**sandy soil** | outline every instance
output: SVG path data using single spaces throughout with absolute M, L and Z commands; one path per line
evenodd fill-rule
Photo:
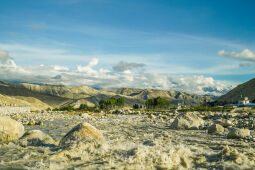
M 38 129 L 50 135 L 57 142 L 73 127 L 81 122 L 88 122 L 102 132 L 105 136 L 106 142 L 91 145 L 79 143 L 71 148 L 66 149 L 55 145 L 36 145 L 34 146 L 25 144 L 20 141 L 14 141 L 0 144 L 0 168 L 37 169 L 136 169 L 232 169 L 255 169 L 255 141 L 246 139 L 227 139 L 226 132 L 219 135 L 209 135 L 206 130 L 172 130 L 169 126 L 174 117 L 169 114 L 163 117 L 155 113 L 155 117 L 144 115 L 93 115 L 89 116 L 85 115 L 72 114 L 52 112 L 45 112 L 43 113 L 29 113 L 22 115 L 12 115 L 11 117 L 24 123 L 42 121 L 44 125 L 25 125 L 26 131 L 33 129 Z

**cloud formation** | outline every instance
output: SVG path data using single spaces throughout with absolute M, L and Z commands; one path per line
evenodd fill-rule
M 255 62 L 255 53 L 251 51 L 248 49 L 244 49 L 243 51 L 239 53 L 237 52 L 227 52 L 224 50 L 222 50 L 218 51 L 218 55 L 223 56 L 231 57 L 236 58 L 238 58 L 244 60 Z
M 0 62 L 2 67 L 12 67 L 16 68 L 16 65 L 12 58 L 10 58 L 8 52 L 6 51 L 1 51 L 0 49 Z
M 113 70 L 117 72 L 122 72 L 128 70 L 136 69 L 140 69 L 144 67 L 146 65 L 142 63 L 134 63 L 122 61 L 120 61 L 117 65 L 113 66 Z
M 1 62 L 5 62 L 8 58 L 8 52 L 4 51 L 0 51 L 0 60 Z
M 79 65 L 73 71 L 67 67 L 57 65 L 49 66 L 42 65 L 36 66 L 22 66 L 16 65 L 13 59 L 9 57 L 7 52 L 0 51 L 0 79 L 2 80 L 17 81 L 35 83 L 55 84 L 70 85 L 84 85 L 104 89 L 110 89 L 123 87 L 140 88 L 149 88 L 169 90 L 173 90 L 184 91 L 190 93 L 219 95 L 222 90 L 229 89 L 224 83 L 217 81 L 210 77 L 198 76 L 180 76 L 170 77 L 169 75 L 161 73 L 152 73 L 145 70 L 141 71 L 135 69 L 139 68 L 143 68 L 145 64 L 137 63 L 130 63 L 122 61 L 113 67 L 113 70 L 109 70 L 102 68 L 97 69 L 93 68 L 99 64 L 99 60 L 96 58 L 91 59 L 86 66 Z M 213 91 L 204 90 L 206 89 L 217 89 Z

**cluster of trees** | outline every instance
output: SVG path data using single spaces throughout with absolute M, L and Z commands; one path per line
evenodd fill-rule
M 169 108 L 170 104 L 171 103 L 167 100 L 161 97 L 156 97 L 158 98 L 154 98 L 146 100 L 145 104 L 147 109 L 165 109 Z
M 53 111 L 89 111 L 98 112 L 98 111 L 97 107 L 90 107 L 85 104 L 82 104 L 78 107 L 80 108 L 74 108 L 73 106 L 69 105 L 58 108 L 53 109 Z
M 74 106 L 68 105 L 68 106 L 64 106 L 59 108 L 54 108 L 53 111 L 73 111 L 76 109 L 72 107 Z
M 125 102 L 123 97 L 119 98 L 116 98 L 112 97 L 108 99 L 101 99 L 99 102 L 99 108 L 102 109 L 107 110 L 109 109 L 120 108 L 124 107 Z
M 205 106 L 214 107 L 219 106 L 223 106 L 229 104 L 234 104 L 239 102 L 237 101 L 230 102 L 224 101 L 210 101 L 212 102 L 207 102 L 203 105 Z
M 78 110 L 83 111 L 97 112 L 99 112 L 99 108 L 98 110 L 97 106 L 92 107 L 88 106 L 85 104 L 80 104 L 80 108 L 79 106 Z
M 133 109 L 142 109 L 143 107 L 143 105 L 135 104 L 133 105 Z

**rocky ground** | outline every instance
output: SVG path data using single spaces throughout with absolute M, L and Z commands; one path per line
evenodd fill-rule
M 23 133 L 6 136 L 9 138 L 2 138 L 0 145 L 0 169 L 10 169 L 14 168 L 21 169 L 131 169 L 129 170 L 138 169 L 255 169 L 255 136 L 254 131 L 255 127 L 255 123 L 253 111 L 235 110 L 229 113 L 199 112 L 178 113 L 180 112 L 139 112 L 121 111 L 114 114 L 110 114 L 51 112 L 35 112 L 23 114 L 14 114 L 8 115 L 13 119 L 24 124 L 24 135 L 21 128 L 17 133 Z M 0 118 L 0 141 L 4 133 L 3 132 L 8 125 L 6 120 L 1 123 Z M 77 126 L 80 123 L 84 123 Z

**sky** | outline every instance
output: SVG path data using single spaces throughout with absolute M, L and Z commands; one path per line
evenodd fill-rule
M 100 89 L 109 89 L 123 87 L 150 88 L 185 91 L 190 93 L 218 95 L 224 93 L 238 84 L 254 78 L 255 68 L 255 24 L 254 20 L 255 14 L 254 8 L 255 2 L 251 0 L 242 1 L 238 0 L 134 0 L 42 0 L 2 0 L 0 6 L 0 80 L 23 82 L 72 85 L 85 85 Z

